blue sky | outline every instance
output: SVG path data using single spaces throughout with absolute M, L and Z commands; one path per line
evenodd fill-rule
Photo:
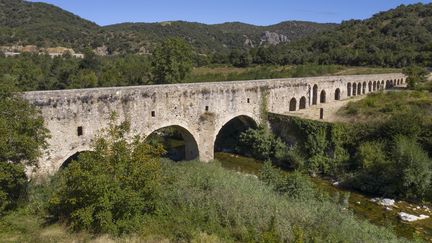
M 259 25 L 268 25 L 287 20 L 298 20 L 339 23 L 343 20 L 369 18 L 375 13 L 393 8 L 401 4 L 410 4 L 419 2 L 428 3 L 432 1 L 392 0 L 155 0 L 151 1 L 145 0 L 37 0 L 53 4 L 100 25 L 106 25 L 124 22 L 156 22 L 172 20 L 184 20 L 211 24 L 236 21 Z

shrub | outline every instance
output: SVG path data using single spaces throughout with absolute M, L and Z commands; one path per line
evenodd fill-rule
M 21 164 L 16 164 L 10 163 L 0 162 L 0 214 L 6 210 L 15 207 L 18 200 L 25 193 L 25 189 L 27 184 L 27 178 L 24 172 L 24 166 Z
M 121 234 L 135 231 L 140 227 L 144 215 L 155 211 L 161 181 L 159 157 L 164 150 L 159 146 L 155 147 L 144 143 L 138 136 L 131 142 L 127 142 L 124 137 L 129 128 L 127 122 L 117 126 L 112 122 L 108 130 L 97 138 L 94 144 L 94 152 L 80 155 L 78 159 L 74 161 L 60 174 L 54 195 L 50 199 L 49 211 L 58 219 L 65 219 L 76 230 L 86 230 L 96 233 L 102 233 Z
M 251 153 L 254 158 L 262 160 L 267 160 L 275 157 L 276 153 L 280 153 L 282 151 L 286 149 L 286 145 L 279 139 L 274 136 L 269 130 L 262 127 L 256 129 L 249 129 L 240 135 L 240 151 L 246 151 Z

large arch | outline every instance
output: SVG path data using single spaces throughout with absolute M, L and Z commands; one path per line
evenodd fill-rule
M 326 103 L 326 94 L 325 90 L 322 90 L 320 94 L 320 103 Z
M 306 109 L 306 97 L 302 96 L 304 97 L 301 97 L 299 104 L 299 109 Z
M 92 152 L 92 150 L 90 146 L 86 147 L 81 147 L 73 149 L 66 154 L 65 156 L 58 160 L 58 161 L 55 165 L 54 163 L 55 168 L 54 169 L 54 173 L 65 168 L 73 161 L 79 158 L 80 154 L 82 154 L 88 152 Z
M 347 83 L 347 95 L 349 98 L 352 94 L 352 87 L 351 83 Z
M 315 84 L 313 87 L 313 92 L 312 101 L 312 105 L 317 105 L 318 101 L 318 86 Z
M 166 157 L 176 161 L 186 160 L 187 161 L 192 160 L 198 158 L 200 153 L 197 141 L 190 131 L 182 126 L 178 125 L 171 125 L 158 128 L 152 131 L 145 139 L 149 142 L 157 142 L 162 143 L 165 147 L 167 151 Z
M 338 87 L 335 91 L 335 98 L 333 99 L 337 100 L 340 100 L 341 98 L 341 92 L 339 88 Z
M 227 121 L 221 124 L 221 125 L 216 131 L 216 135 L 213 142 L 214 146 L 213 148 L 214 152 L 222 152 L 224 151 L 233 152 L 236 148 L 239 141 L 240 134 L 250 128 L 257 128 L 258 124 L 257 120 L 248 115 L 239 115 L 232 117 Z
M 296 98 L 292 98 L 290 101 L 289 106 L 289 111 L 296 111 L 297 109 L 297 103 Z

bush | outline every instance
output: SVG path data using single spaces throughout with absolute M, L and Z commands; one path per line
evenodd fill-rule
M 27 183 L 27 179 L 26 175 L 24 171 L 24 166 L 21 164 L 16 164 L 10 163 L 0 162 L 0 215 L 5 211 L 16 206 L 16 204 L 19 198 L 22 197 L 25 192 L 26 187 Z
M 251 154 L 254 158 L 262 160 L 268 160 L 274 158 L 277 154 L 286 149 L 286 146 L 280 139 L 275 137 L 268 129 L 261 127 L 257 129 L 249 129 L 240 135 L 240 151 L 246 152 Z
M 49 211 L 58 219 L 64 219 L 71 225 L 74 230 L 86 230 L 96 233 L 104 233 L 119 234 L 133 232 L 139 228 L 145 214 L 154 212 L 160 190 L 161 176 L 159 157 L 164 150 L 159 146 L 155 147 L 145 143 L 138 137 L 132 142 L 127 142 L 124 137 L 129 128 L 127 123 L 117 126 L 112 123 L 106 132 L 98 137 L 94 145 L 94 152 L 82 154 L 77 160 L 72 162 L 60 175 L 56 187 L 56 191 L 50 199 Z
M 400 191 L 403 197 L 415 199 L 423 199 L 430 187 L 432 180 L 432 162 L 426 153 L 414 139 L 402 136 L 397 136 L 395 139 L 395 143 L 393 151 L 393 158 L 399 170 L 399 175 L 397 176 L 400 187 Z

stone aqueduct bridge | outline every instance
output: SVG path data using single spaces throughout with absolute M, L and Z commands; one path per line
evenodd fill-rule
M 299 109 L 306 109 L 310 106 L 321 103 L 334 102 L 354 96 L 365 94 L 405 83 L 405 76 L 401 74 L 384 74 L 376 75 L 335 76 L 247 81 L 161 85 L 71 90 L 25 92 L 23 97 L 39 108 L 45 121 L 46 127 L 51 131 L 51 137 L 48 141 L 49 145 L 39 163 L 37 174 L 54 174 L 70 156 L 82 151 L 91 150 L 91 143 L 97 133 L 108 124 L 111 112 L 116 112 L 120 120 L 128 120 L 131 124 L 131 134 L 148 135 L 162 128 L 173 126 L 178 128 L 182 132 L 186 145 L 186 159 L 200 158 L 203 162 L 213 159 L 215 140 L 222 127 L 233 119 L 238 118 L 243 122 L 252 121 L 256 124 L 260 124 L 263 112 L 278 113 L 282 114 Z

